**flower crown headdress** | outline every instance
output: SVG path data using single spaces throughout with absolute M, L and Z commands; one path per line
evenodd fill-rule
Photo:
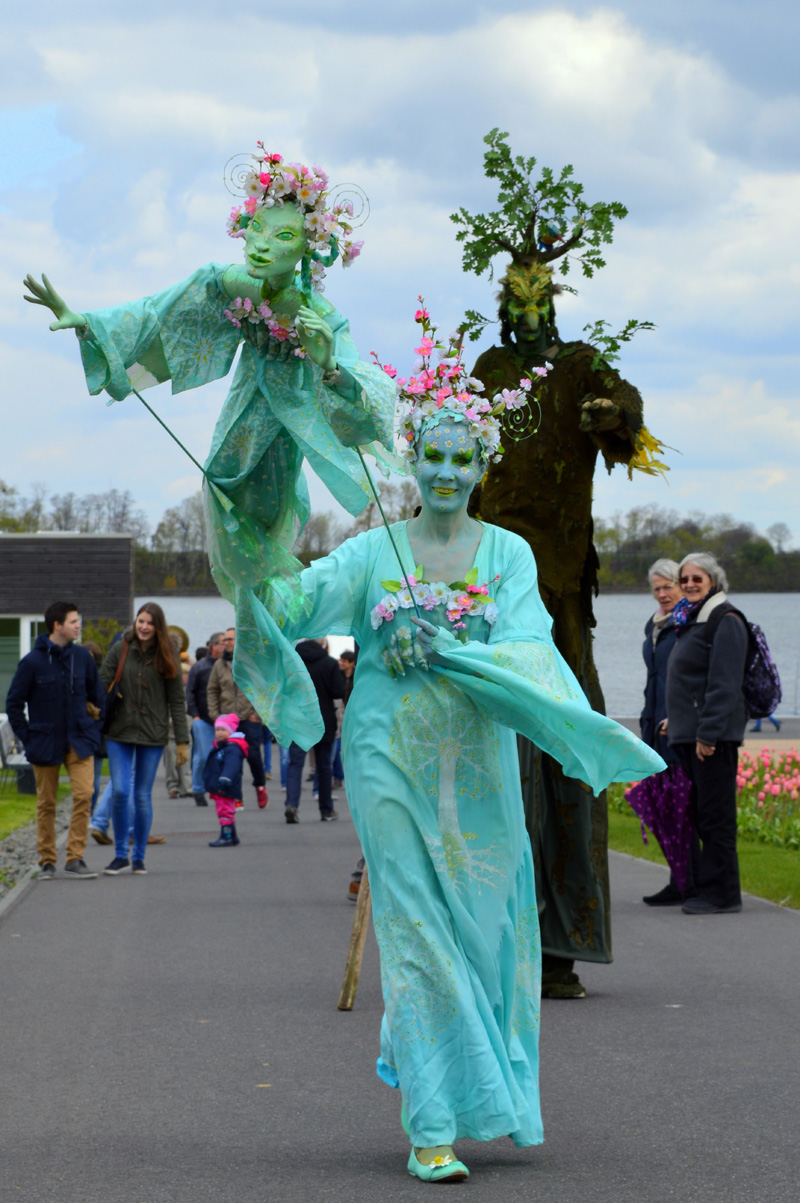
M 234 156 L 225 167 L 225 183 L 231 193 L 245 198 L 243 204 L 232 207 L 227 224 L 229 237 L 242 238 L 255 213 L 261 209 L 292 204 L 305 216 L 304 227 L 309 243 L 309 254 L 303 258 L 302 273 L 320 289 L 325 272 L 339 257 L 344 267 L 349 266 L 360 254 L 364 242 L 353 238 L 353 229 L 365 221 L 369 213 L 368 199 L 355 185 L 345 184 L 331 192 L 327 175 L 321 167 L 284 162 L 281 154 L 266 152 L 263 142 L 258 141 L 256 154 Z M 361 208 L 356 212 L 351 196 L 356 196 Z
M 538 402 L 531 395 L 532 378 L 546 376 L 549 367 L 535 367 L 521 379 L 517 389 L 504 389 L 490 400 L 483 395 L 484 383 L 468 375 L 463 363 L 463 333 L 458 331 L 450 336 L 447 343 L 436 341 L 436 332 L 420 295 L 415 320 L 422 329 L 422 337 L 415 351 L 419 358 L 414 375 L 401 378 L 390 364 L 382 365 L 375 351 L 371 352 L 373 359 L 396 382 L 397 394 L 399 453 L 409 463 L 417 460 L 416 444 L 423 429 L 438 425 L 443 418 L 466 423 L 469 434 L 478 441 L 481 460 L 486 463 L 498 461 L 504 452 L 500 442 L 503 416 L 507 415 L 505 430 L 515 441 L 536 433 L 541 412 Z M 534 417 L 532 402 L 537 407 L 538 415 Z

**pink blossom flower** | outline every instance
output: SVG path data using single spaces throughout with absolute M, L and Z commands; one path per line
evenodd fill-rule
M 248 197 L 244 203 L 244 208 L 246 213 L 251 216 L 255 213 L 257 206 L 257 201 L 255 197 Z
M 424 337 L 421 341 L 419 346 L 414 349 L 416 354 L 423 356 L 430 354 L 434 347 L 434 343 L 432 339 L 428 337 Z
M 441 404 L 449 397 L 452 395 L 452 388 L 448 386 L 444 386 L 438 389 L 436 396 L 438 402 Z
M 415 321 L 420 322 L 429 319 L 429 313 L 427 310 L 420 308 L 415 313 Z
M 546 376 L 548 373 L 548 368 L 543 366 L 538 366 L 534 368 L 534 372 L 537 376 L 542 377 Z

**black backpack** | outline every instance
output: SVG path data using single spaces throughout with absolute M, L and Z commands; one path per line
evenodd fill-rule
M 764 633 L 758 624 L 749 622 L 743 613 L 727 602 L 713 610 L 704 626 L 706 642 L 711 645 L 720 622 L 725 615 L 732 613 L 738 615 L 744 623 L 748 634 L 748 648 L 742 689 L 749 718 L 756 719 L 768 718 L 775 712 L 782 699 L 782 691 L 779 674 L 770 652 Z

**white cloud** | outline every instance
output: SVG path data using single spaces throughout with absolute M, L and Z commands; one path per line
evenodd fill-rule
M 22 306 L 20 280 L 27 270 L 45 267 L 72 306 L 81 309 L 111 304 L 168 286 L 210 259 L 238 258 L 241 248 L 223 235 L 229 199 L 220 179 L 226 159 L 264 137 L 288 156 L 323 162 L 333 178 L 361 183 L 373 203 L 363 258 L 349 273 L 329 272 L 328 295 L 348 316 L 363 353 L 373 346 L 396 365 L 410 361 L 413 301 L 421 291 L 442 327 L 452 328 L 467 305 L 491 313 L 493 286 L 462 274 L 449 213 L 460 204 L 475 211 L 494 203 L 493 190 L 481 174 L 482 134 L 495 124 L 511 131 L 512 148 L 556 167 L 572 161 L 590 199 L 623 199 L 631 211 L 608 255 L 609 267 L 560 306 L 562 335 L 575 337 L 584 323 L 601 315 L 620 325 L 632 315 L 655 320 L 659 330 L 639 337 L 623 359 L 624 372 L 644 393 L 649 427 L 685 453 L 674 461 L 671 484 L 597 474 L 597 513 L 657 497 L 660 504 L 759 514 L 761 525 L 786 518 L 798 501 L 792 462 L 798 452 L 794 318 L 800 298 L 796 224 L 800 175 L 765 160 L 793 128 L 800 103 L 797 94 L 763 97 L 726 74 L 711 57 L 647 35 L 634 20 L 604 8 L 581 17 L 567 7 L 482 18 L 451 33 L 367 34 L 239 15 L 221 20 L 202 5 L 189 17 L 63 14 L 19 38 L 17 54 L 29 62 L 38 105 L 51 105 L 72 144 L 82 146 L 80 174 L 55 167 L 42 188 L 6 192 L 1 218 L 0 311 L 5 409 L 23 395 L 28 407 L 11 418 L 17 456 L 2 472 L 25 489 L 36 463 L 49 462 L 54 490 L 104 488 L 122 438 L 129 455 L 122 474 L 154 518 L 194 487 L 174 447 L 134 401 L 105 410 L 101 398 L 86 398 L 74 337 L 48 335 L 45 312 Z M 223 383 L 178 398 L 156 389 L 157 406 L 202 460 L 224 395 Z M 31 91 L 10 93 L 12 73 L 4 86 L 9 101 L 27 104 Z M 312 482 L 314 504 L 325 499 Z M 67 452 L 42 456 L 51 445 Z

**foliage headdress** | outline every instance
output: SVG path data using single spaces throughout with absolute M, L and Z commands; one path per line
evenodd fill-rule
M 327 269 L 340 257 L 343 267 L 349 266 L 361 252 L 363 242 L 353 239 L 353 229 L 368 217 L 367 197 L 354 185 L 346 185 L 331 191 L 327 175 L 321 167 L 285 162 L 280 154 L 267 152 L 262 141 L 256 154 L 236 156 L 226 165 L 225 182 L 230 192 L 245 198 L 243 204 L 232 207 L 227 224 L 227 233 L 234 238 L 243 237 L 252 218 L 261 209 L 292 204 L 304 215 L 304 228 L 309 244 L 309 251 L 303 262 L 303 270 L 318 288 Z M 351 196 L 355 196 L 360 206 L 356 212 Z
M 604 266 L 603 247 L 613 241 L 614 222 L 626 218 L 628 210 L 620 202 L 585 202 L 583 185 L 574 179 L 574 166 L 566 164 L 557 178 L 552 169 L 543 167 L 538 180 L 531 178 L 537 162 L 536 157 L 512 156 L 507 140 L 508 134 L 495 128 L 485 138 L 484 170 L 487 177 L 499 181 L 498 209 L 484 214 L 472 214 L 462 208 L 450 218 L 460 228 L 455 238 L 463 244 L 463 269 L 480 275 L 487 271 L 492 279 L 494 257 L 504 253 L 512 261 L 501 279 L 500 314 L 504 342 L 510 340 L 509 313 L 513 318 L 535 308 L 541 312 L 554 292 L 575 290 L 563 280 L 574 262 L 587 279 Z M 621 344 L 630 340 L 638 329 L 652 329 L 652 323 L 632 320 L 615 336 L 608 335 L 605 320 L 584 328 L 589 340 L 607 362 L 615 358 Z M 478 339 L 490 319 L 469 309 L 463 329 L 473 341 Z M 553 282 L 553 264 L 559 260 L 561 283 Z
M 547 374 L 547 367 L 538 367 L 521 379 L 517 389 L 504 389 L 490 400 L 483 395 L 484 384 L 467 373 L 463 363 L 463 335 L 458 331 L 445 342 L 435 340 L 437 332 L 420 295 L 415 320 L 422 330 L 422 336 L 414 351 L 419 358 L 413 376 L 400 378 L 392 365 L 382 365 L 375 351 L 371 353 L 376 363 L 396 381 L 397 401 L 399 453 L 409 463 L 417 460 L 417 446 L 421 433 L 447 419 L 457 423 L 465 423 L 469 434 L 478 442 L 480 459 L 485 463 L 498 461 L 504 452 L 501 443 L 501 417 L 508 415 L 507 431 L 512 438 L 519 439 L 535 432 L 531 401 L 531 388 L 533 376 L 541 377 Z

